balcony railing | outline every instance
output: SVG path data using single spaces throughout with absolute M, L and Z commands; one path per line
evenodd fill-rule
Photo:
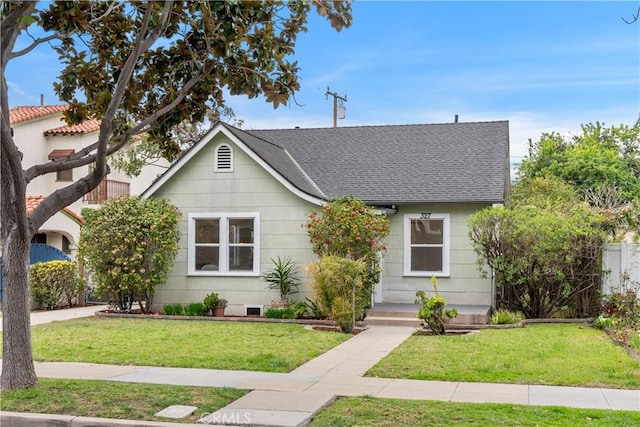
M 116 198 L 121 196 L 130 194 L 130 183 L 104 179 L 93 191 L 92 191 L 84 196 L 83 201 L 89 204 L 101 204 L 110 199 Z

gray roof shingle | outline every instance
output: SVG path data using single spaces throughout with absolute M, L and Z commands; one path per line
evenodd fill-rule
M 370 126 L 331 128 L 257 130 L 240 130 L 227 126 L 233 133 L 258 155 L 300 190 L 317 197 L 330 199 L 346 195 L 352 195 L 371 204 L 391 204 L 437 202 L 503 202 L 509 179 L 509 130 L 507 121 L 439 124 Z

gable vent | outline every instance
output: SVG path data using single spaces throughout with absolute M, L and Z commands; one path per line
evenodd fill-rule
M 230 146 L 226 144 L 223 144 L 216 148 L 215 169 L 216 172 L 222 172 L 226 171 L 228 172 L 233 171 L 233 154 L 232 150 Z

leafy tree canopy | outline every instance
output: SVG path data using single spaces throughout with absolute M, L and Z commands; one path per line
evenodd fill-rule
M 328 202 L 320 211 L 312 210 L 309 214 L 305 226 L 315 253 L 320 256 L 334 255 L 347 258 L 356 259 L 371 257 L 376 258 L 380 252 L 387 250 L 383 240 L 389 233 L 389 219 L 384 215 L 379 215 L 374 208 L 368 206 L 362 201 L 351 196 L 347 196 Z
M 48 219 L 98 186 L 109 173 L 108 158 L 126 146 L 133 136 L 148 133 L 164 158 L 171 159 L 181 153 L 181 147 L 172 136 L 174 127 L 186 120 L 196 123 L 203 121 L 207 111 L 225 108 L 224 93 L 254 98 L 262 95 L 275 107 L 286 104 L 299 88 L 298 63 L 293 58 L 298 34 L 305 31 L 309 13 L 314 9 L 338 31 L 351 25 L 351 7 L 349 1 L 179 1 L 175 0 L 119 1 L 41 1 L 0 1 L 0 71 L 1 195 L 1 236 L 3 252 L 3 361 L 1 383 L 3 391 L 37 384 L 30 343 L 28 270 L 29 246 L 30 239 Z M 23 166 L 22 156 L 13 140 L 9 116 L 8 89 L 5 72 L 11 60 L 30 54 L 41 44 L 55 49 L 64 67 L 54 87 L 59 100 L 71 106 L 64 114 L 68 124 L 76 124 L 90 118 L 101 119 L 101 128 L 94 142 L 64 159 Z M 88 174 L 53 192 L 27 217 L 25 210 L 26 186 L 36 177 L 93 164 Z M 28 43 L 25 48 L 15 42 L 19 39 Z
M 632 126 L 621 125 L 608 128 L 599 123 L 583 125 L 581 134 L 566 138 L 556 133 L 544 133 L 538 142 L 530 141 L 529 154 L 523 161 L 517 174 L 521 180 L 553 176 L 568 182 L 584 194 L 591 192 L 601 192 L 606 188 L 617 189 L 620 202 L 624 203 L 640 197 L 640 121 Z
M 521 311 L 528 317 L 545 317 L 556 315 L 587 317 L 594 314 L 597 307 L 602 251 L 602 246 L 606 239 L 604 218 L 579 199 L 574 190 L 567 184 L 555 178 L 535 178 L 514 186 L 513 201 L 509 206 L 483 209 L 469 218 L 469 235 L 479 259 L 478 264 L 482 271 L 487 265 L 495 271 L 498 291 L 498 305 L 503 308 Z
M 390 232 L 390 223 L 388 217 L 380 214 L 373 208 L 353 196 L 345 196 L 326 203 L 321 210 L 312 210 L 308 215 L 305 226 L 314 252 L 323 259 L 318 265 L 325 265 L 324 259 L 328 257 L 334 258 L 338 257 L 346 260 L 337 264 L 352 272 L 349 261 L 355 260 L 363 262 L 366 267 L 363 271 L 362 286 L 357 286 L 356 294 L 357 306 L 355 310 L 357 319 L 364 315 L 364 309 L 371 299 L 374 284 L 378 282 L 380 273 L 379 256 L 384 254 L 386 247 L 383 240 Z M 321 293 L 316 287 L 316 297 L 319 298 Z M 332 262 L 327 260 L 328 266 Z

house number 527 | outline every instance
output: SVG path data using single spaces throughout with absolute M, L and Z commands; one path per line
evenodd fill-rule
M 422 212 L 421 215 L 421 219 L 430 219 L 431 213 L 429 212 Z

